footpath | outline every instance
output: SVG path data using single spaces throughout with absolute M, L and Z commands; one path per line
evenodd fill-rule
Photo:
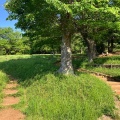
M 20 98 L 18 97 L 14 97 L 14 95 L 18 92 L 17 87 L 18 85 L 16 81 L 14 80 L 10 80 L 8 84 L 7 84 L 5 89 L 3 90 L 5 97 L 3 99 L 3 104 L 2 102 L 3 109 L 0 110 L 0 120 L 24 120 L 25 116 L 26 115 L 23 115 L 20 111 L 13 108 L 13 105 L 18 104 L 20 100 Z

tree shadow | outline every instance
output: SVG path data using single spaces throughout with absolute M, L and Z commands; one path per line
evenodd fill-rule
M 26 58 L 12 59 L 8 61 L 2 62 L 0 62 L 0 69 L 7 74 L 18 80 L 18 82 L 22 84 L 23 82 L 24 84 L 24 86 L 28 86 L 28 85 L 32 84 L 32 79 L 35 78 L 34 80 L 40 79 L 41 78 L 46 75 L 50 73 L 54 73 L 58 68 L 59 67 L 54 65 L 55 60 L 56 62 L 57 56 L 45 55 L 32 55 L 34 56 L 30 56 L 30 58 Z

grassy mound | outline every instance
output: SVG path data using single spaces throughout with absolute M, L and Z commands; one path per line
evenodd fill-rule
M 38 76 L 33 79 L 35 81 L 32 85 L 27 88 L 27 100 L 28 106 L 26 110 L 25 111 L 28 117 L 29 115 L 28 119 L 33 119 L 40 120 L 38 119 L 49 120 L 95 120 L 100 116 L 103 114 L 109 115 L 113 115 L 113 110 L 114 106 L 112 93 L 110 88 L 103 82 L 94 77 L 87 74 L 81 74 L 77 76 L 56 76 L 52 74 L 49 74 L 39 79 L 39 77 Z
M 85 74 L 81 73 L 74 76 L 64 76 L 55 74 L 55 72 L 58 68 L 58 66 L 54 64 L 57 60 L 59 56 L 41 55 L 39 56 L 27 56 L 22 58 L 20 55 L 18 60 L 17 57 L 19 56 L 9 56 L 12 58 L 6 58 L 8 59 L 12 59 L 7 61 L 7 60 L 3 58 L 3 62 L 2 60 L 0 64 L 0 69 L 1 69 L 5 72 L 13 77 L 18 79 L 22 87 L 21 88 L 24 94 L 21 94 L 21 98 L 23 99 L 18 106 L 20 107 L 18 108 L 23 108 L 24 112 L 27 116 L 27 120 L 95 120 L 100 116 L 103 114 L 109 115 L 113 116 L 114 102 L 113 98 L 113 94 L 110 88 L 105 83 L 94 77 L 88 74 Z

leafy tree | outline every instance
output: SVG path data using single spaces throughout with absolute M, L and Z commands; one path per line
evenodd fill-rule
M 1 52 L 0 54 L 15 54 L 20 53 L 18 54 L 22 53 L 20 54 L 24 53 L 28 53 L 28 51 L 30 51 L 29 43 L 28 38 L 22 37 L 22 34 L 21 33 L 17 31 L 13 31 L 13 29 L 9 27 L 7 28 L 0 28 L 0 48 Z
M 86 49 L 86 46 L 84 41 L 80 33 L 77 33 L 73 35 L 71 42 L 72 52 L 75 53 L 81 53 L 81 54 L 85 53 Z
M 114 28 L 115 30 L 115 24 L 119 24 L 120 25 L 118 22 L 119 22 L 120 18 L 119 12 L 120 10 L 118 6 L 118 2 L 116 3 L 112 1 L 107 0 L 103 0 L 99 1 L 98 0 L 94 1 L 90 0 L 92 1 L 86 1 L 86 4 L 83 10 L 79 11 L 78 10 L 76 26 L 80 32 L 83 37 L 84 41 L 85 39 L 86 44 L 88 47 L 88 57 L 90 62 L 92 62 L 94 57 L 96 57 L 96 45 L 103 45 L 108 39 L 107 40 L 109 30 L 112 28 L 112 32 Z M 90 6 L 89 2 L 93 3 Z M 104 49 L 103 47 L 102 49 Z
M 45 37 L 37 36 L 39 37 L 32 38 L 30 39 L 31 43 L 31 54 L 44 54 L 42 53 L 47 54 L 45 53 L 50 54 L 60 53 L 60 39 L 62 38 L 58 37 Z
M 0 45 L 1 51 L 4 50 L 4 54 L 11 54 L 11 50 L 12 52 L 15 45 L 16 39 L 19 39 L 21 37 L 19 32 L 15 32 L 11 29 L 13 28 L 7 27 L 9 28 L 0 28 L 0 42 L 1 44 Z
M 54 28 L 58 28 L 59 31 L 57 32 L 61 33 L 62 39 L 61 58 L 61 66 L 58 72 L 66 74 L 73 73 L 73 70 L 71 56 L 71 46 L 70 48 L 71 42 L 70 44 L 71 37 L 73 33 L 74 29 L 72 18 L 72 11 L 69 7 L 72 3 L 72 1 L 70 0 L 66 1 L 66 0 L 61 1 L 57 0 L 53 1 L 49 0 L 44 0 L 40 2 L 36 0 L 31 1 L 33 0 L 28 1 L 24 0 L 16 1 L 18 0 L 9 0 L 11 1 L 7 2 L 5 6 L 6 6 L 7 10 L 11 11 L 10 14 L 9 19 L 18 19 L 18 24 L 17 22 L 16 26 L 21 28 L 22 30 L 35 31 L 35 34 L 40 34 L 43 36 L 48 36 L 49 34 L 49 32 L 54 31 Z M 55 35 L 56 37 L 56 34 L 53 33 L 53 37 Z M 53 30 L 52 28 L 53 25 Z
M 16 23 L 16 27 L 20 28 L 25 31 L 29 33 L 30 37 L 39 35 L 42 37 L 52 37 L 61 36 L 62 40 L 61 51 L 61 66 L 59 70 L 57 71 L 60 73 L 69 74 L 73 74 L 72 58 L 71 45 L 71 39 L 74 34 L 77 30 L 77 26 L 82 26 L 83 31 L 86 31 L 92 33 L 91 28 L 90 30 L 90 25 L 97 22 L 95 21 L 97 21 L 102 19 L 107 20 L 109 16 L 114 16 L 116 13 L 116 9 L 112 9 L 110 5 L 111 1 L 107 0 L 91 0 L 87 1 L 83 0 L 44 0 L 40 1 L 36 0 L 28 0 L 30 1 L 24 0 L 8 0 L 8 1 L 5 5 L 6 8 L 9 13 L 9 15 L 8 19 L 12 20 L 17 18 L 18 22 Z M 90 48 L 92 44 L 91 43 L 93 42 L 94 44 L 94 40 L 91 41 L 91 34 L 90 33 L 86 39 L 89 46 L 90 50 L 94 48 Z M 96 17 L 96 15 L 99 16 L 100 14 L 100 17 Z M 91 57 L 92 54 L 89 53 Z M 116 8 L 118 8 L 117 5 Z

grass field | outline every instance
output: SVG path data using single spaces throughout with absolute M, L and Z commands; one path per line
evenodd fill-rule
M 3 72 L 17 79 L 20 85 L 19 90 L 20 90 L 21 102 L 16 106 L 14 106 L 18 109 L 21 109 L 26 115 L 26 119 L 29 120 L 95 120 L 103 114 L 109 115 L 113 117 L 114 117 L 113 108 L 114 110 L 114 105 L 113 94 L 110 87 L 108 86 L 102 81 L 88 74 L 82 73 L 77 73 L 73 76 L 69 76 L 59 75 L 56 72 L 59 67 L 59 65 L 55 63 L 60 59 L 59 56 L 43 55 L 26 55 L 21 56 L 19 55 L 17 56 L 0 56 L 1 57 L 0 62 L 0 68 Z M 81 59 L 78 63 L 78 59 L 73 61 L 75 68 L 79 62 L 79 65 L 84 65 L 84 61 L 82 60 Z M 6 79 L 2 78 L 3 79 L 1 80 L 6 82 Z

